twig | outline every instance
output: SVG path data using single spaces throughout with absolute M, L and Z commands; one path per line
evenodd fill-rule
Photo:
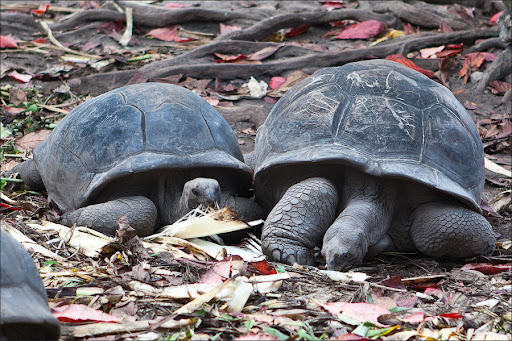
M 62 50 L 70 53 L 88 57 L 94 59 L 100 59 L 101 57 L 77 51 L 75 51 L 62 45 L 53 35 L 52 31 L 46 22 L 39 20 L 37 20 L 46 32 L 49 40 L 57 47 Z
M 409 291 L 406 289 L 404 289 L 394 288 L 369 282 L 370 286 L 376 287 L 379 288 L 394 291 L 401 292 L 405 292 Z
M 119 44 L 125 47 L 130 41 L 132 36 L 133 22 L 133 18 L 132 14 L 133 10 L 130 6 L 125 9 L 126 21 L 126 29 L 123 34 L 119 42 Z

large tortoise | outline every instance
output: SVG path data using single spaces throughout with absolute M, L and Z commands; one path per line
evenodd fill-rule
M 151 234 L 156 227 L 172 223 L 200 204 L 211 205 L 218 202 L 221 206 L 232 206 L 244 219 L 252 219 L 259 215 L 261 210 L 257 204 L 246 197 L 252 181 L 252 169 L 243 162 L 243 157 L 235 136 L 227 121 L 202 98 L 191 91 L 175 85 L 159 83 L 146 83 L 127 86 L 113 90 L 79 105 L 60 122 L 50 136 L 35 148 L 33 159 L 20 164 L 12 171 L 19 172 L 26 185 L 30 188 L 47 190 L 50 202 L 55 203 L 63 213 L 62 222 L 67 225 L 77 224 L 86 225 L 108 234 L 114 234 L 118 225 L 117 220 L 124 214 L 140 236 Z
M 60 332 L 60 323 L 52 314 L 48 305 L 46 293 L 40 276 L 28 252 L 12 237 L 4 230 L 0 228 L 0 340 L 58 340 Z
M 262 237 L 264 253 L 273 260 L 288 263 L 313 264 L 312 249 L 323 242 L 322 251 L 329 269 L 343 270 L 360 264 L 369 250 L 374 254 L 384 250 L 419 251 L 430 256 L 468 257 L 491 253 L 496 245 L 492 227 L 480 214 L 480 197 L 484 182 L 483 149 L 476 127 L 468 114 L 448 89 L 417 72 L 398 63 L 384 59 L 350 63 L 343 66 L 321 69 L 291 89 L 274 107 L 257 134 L 255 152 L 255 196 L 270 212 L 263 228 Z

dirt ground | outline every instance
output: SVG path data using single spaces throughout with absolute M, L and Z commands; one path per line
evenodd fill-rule
M 163 298 L 130 285 L 135 280 L 159 288 L 204 282 L 204 276 L 223 259 L 198 254 L 190 245 L 172 245 L 180 251 L 159 252 L 149 259 L 140 256 L 135 248 L 125 262 L 123 250 L 113 258 L 91 258 L 72 248 L 51 243 L 57 232 L 47 234 L 27 223 L 58 222 L 58 214 L 48 206 L 45 193 L 23 192 L 11 182 L 2 185 L 1 227 L 13 228 L 66 259 L 47 268 L 51 258 L 31 249 L 31 254 L 41 272 L 52 308 L 78 302 L 125 319 L 124 327 L 115 332 L 81 331 L 84 320 L 62 322 L 62 338 L 127 339 L 303 339 L 336 338 L 340 340 L 386 339 L 415 340 L 440 339 L 512 339 L 511 295 L 510 282 L 512 209 L 510 205 L 511 178 L 505 173 L 512 168 L 510 149 L 512 127 L 511 72 L 484 87 L 481 83 L 509 44 L 499 38 L 499 26 L 491 19 L 504 8 L 501 1 L 318 1 L 161 1 L 147 2 L 107 1 L 52 1 L 48 8 L 38 2 L 2 0 L 1 8 L 2 39 L 12 37 L 1 50 L 2 172 L 29 157 L 34 146 L 46 137 L 65 114 L 89 98 L 127 84 L 155 81 L 181 85 L 201 95 L 224 116 L 234 130 L 244 154 L 253 150 L 257 128 L 262 125 L 275 103 L 293 84 L 321 68 L 364 59 L 383 58 L 400 54 L 450 89 L 467 110 L 480 131 L 486 159 L 502 167 L 501 173 L 487 169 L 482 207 L 497 236 L 498 247 L 492 256 L 466 260 L 432 259 L 416 254 L 383 254 L 352 270 L 371 277 L 362 281 L 333 279 L 319 271 L 326 268 L 319 256 L 318 268 L 274 265 L 279 274 L 292 274 L 272 293 L 254 292 L 240 312 L 227 312 L 224 301 L 211 299 L 189 311 L 179 311 L 192 299 Z M 373 320 L 366 316 L 356 324 L 347 309 L 340 315 L 315 302 L 368 303 L 391 311 Z M 348 25 L 371 20 L 383 24 L 380 32 L 363 39 L 335 39 Z M 102 288 L 101 294 L 77 298 L 76 290 L 81 287 Z M 245 259 L 244 275 L 269 275 Z M 159 325 L 131 330 L 125 324 L 146 320 Z M 128 30 L 125 24 L 127 7 L 133 7 L 133 30 Z M 249 85 L 252 76 L 264 91 L 258 96 Z M 443 46 L 433 58 L 422 58 L 429 48 Z M 183 323 L 164 328 L 161 316 Z M 72 270 L 82 274 L 74 277 L 50 276 Z M 511 69 L 512 62 L 506 56 L 503 69 Z M 406 319 L 420 312 L 424 319 Z M 85 320 L 101 329 L 98 320 Z M 63 293 L 64 288 L 72 288 L 70 295 Z M 399 277 L 400 285 L 389 281 Z

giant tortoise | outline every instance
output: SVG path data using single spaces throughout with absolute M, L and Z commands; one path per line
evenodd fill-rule
M 370 250 L 374 254 L 383 250 L 418 251 L 430 256 L 469 257 L 491 253 L 496 245 L 491 225 L 480 214 L 480 196 L 484 185 L 483 148 L 476 128 L 470 116 L 448 89 L 417 72 L 396 62 L 384 60 L 352 62 L 343 66 L 321 69 L 297 85 L 278 101 L 257 134 L 255 152 L 255 196 L 270 212 L 262 231 L 263 251 L 270 259 L 286 263 L 313 264 L 312 249 L 323 242 L 322 251 L 329 269 L 342 270 L 359 265 Z
M 60 332 L 60 323 L 52 314 L 48 305 L 46 292 L 39 274 L 28 252 L 12 237 L 4 230 L 0 228 L 0 340 L 58 340 Z
M 234 208 L 237 213 L 246 219 L 256 218 L 260 213 L 260 207 L 246 197 L 252 181 L 252 169 L 245 164 L 236 137 L 226 120 L 202 98 L 193 92 L 175 85 L 159 83 L 146 83 L 127 86 L 110 91 L 80 105 L 67 115 L 47 138 L 34 149 L 34 158 L 15 167 L 13 172 L 19 172 L 28 188 L 47 190 L 50 203 L 55 203 L 63 213 L 62 222 L 67 225 L 77 224 L 86 225 L 108 234 L 114 234 L 118 225 L 117 220 L 124 214 L 140 236 L 151 234 L 156 227 L 172 223 L 200 204 L 210 205 L 214 203 Z

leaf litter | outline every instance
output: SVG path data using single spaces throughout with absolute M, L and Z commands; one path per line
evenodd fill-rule
M 332 272 L 316 268 L 267 263 L 262 256 L 254 237 L 244 241 L 244 247 L 223 244 L 217 239 L 185 239 L 169 235 L 141 240 L 132 235 L 129 227 L 121 221 L 119 233 L 115 238 L 82 227 L 68 228 L 55 223 L 59 214 L 49 208 L 45 197 L 39 193 L 12 191 L 14 179 L 2 180 L 2 228 L 9 230 L 31 253 L 39 268 L 54 312 L 72 306 L 88 323 L 63 322 L 63 335 L 90 338 L 114 336 L 148 338 L 216 337 L 247 339 L 319 338 L 404 340 L 411 339 L 452 339 L 457 340 L 510 339 L 511 322 L 510 309 L 510 240 L 500 239 L 496 255 L 472 261 L 465 266 L 445 260 L 424 259 L 412 254 L 387 254 L 365 261 L 364 266 L 347 273 Z M 86 70 L 104 71 L 114 68 L 127 69 L 177 55 L 213 40 L 212 36 L 184 26 L 169 26 L 161 32 L 168 40 L 148 39 L 152 47 L 139 49 L 136 42 L 152 30 L 143 30 L 135 24 L 132 38 L 124 47 L 92 41 L 86 46 L 68 44 L 52 30 L 45 31 L 48 39 L 18 39 L 15 35 L 1 36 L 3 52 L 58 56 L 59 64 L 45 72 L 27 67 L 3 68 L 2 76 L 14 75 L 12 86 L 20 96 L 9 98 L 9 89 L 2 88 L 2 159 L 22 159 L 30 155 L 33 144 L 24 144 L 23 137 L 44 127 L 51 129 L 65 114 L 85 98 L 75 98 L 67 86 L 45 98 L 28 95 L 36 83 L 45 79 L 70 80 Z M 218 107 L 244 100 L 276 100 L 311 72 L 297 69 L 267 77 L 256 75 L 235 82 L 176 74 L 157 78 L 193 90 Z M 510 209 L 510 182 L 510 160 L 504 152 L 510 145 L 510 119 L 489 111 L 481 113 L 483 105 L 474 98 L 468 97 L 486 152 L 487 183 L 500 189 L 497 194 L 487 199 L 494 210 L 504 215 L 494 219 L 509 219 Z M 461 55 L 468 46 L 455 42 L 428 51 L 431 46 L 411 55 L 400 55 L 407 66 L 423 70 L 464 95 L 464 89 L 458 88 L 454 73 L 470 85 L 495 57 L 492 52 L 477 52 Z M 370 44 L 385 44 L 402 36 L 380 22 L 356 26 L 359 20 L 341 20 L 335 27 L 354 39 L 371 39 Z M 317 53 L 334 47 L 321 46 L 316 25 L 305 24 L 280 30 L 270 41 L 284 41 L 291 46 L 309 48 L 314 44 Z M 280 46 L 228 53 L 221 50 L 209 55 L 231 56 L 246 55 L 246 61 L 267 63 L 285 50 Z M 450 9 L 466 23 L 482 19 L 480 9 L 455 5 Z M 118 43 L 126 29 L 123 23 L 108 22 L 103 28 Z M 221 36 L 244 30 L 247 25 L 242 21 L 218 25 Z M 332 13 L 352 5 L 341 1 L 320 1 L 317 5 Z M 37 17 L 55 15 L 61 9 L 52 5 L 30 8 Z M 489 91 L 501 96 L 510 90 L 510 83 L 496 81 L 489 84 Z M 420 33 L 420 27 L 402 21 L 403 34 L 412 35 Z M 333 315 L 316 303 L 345 307 Z M 166 4 L 162 5 L 170 11 L 174 8 L 198 8 L 193 4 Z M 421 53 L 423 58 L 439 59 L 439 69 L 416 58 Z M 247 139 L 255 138 L 252 124 L 240 130 Z M 195 226 L 209 229 L 213 221 L 198 220 Z M 454 31 L 445 23 L 439 26 L 440 33 Z M 496 22 L 499 12 L 486 18 L 491 25 Z M 83 9 L 101 7 L 94 2 L 88 2 Z M 247 2 L 243 6 L 258 9 L 259 4 Z M 143 74 L 133 82 L 150 81 Z M 239 226 L 247 227 L 247 223 L 235 222 Z M 171 44 L 174 50 L 164 51 Z

